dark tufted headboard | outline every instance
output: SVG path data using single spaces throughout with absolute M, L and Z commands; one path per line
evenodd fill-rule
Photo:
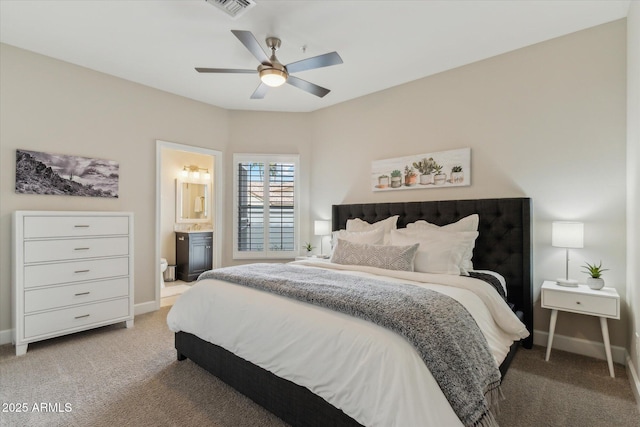
M 533 341 L 533 303 L 531 259 L 531 198 L 503 198 L 493 199 L 382 203 L 332 205 L 332 220 L 333 230 L 345 229 L 347 219 L 359 218 L 371 223 L 399 214 L 397 226 L 402 229 L 409 223 L 419 220 L 424 220 L 439 225 L 445 225 L 475 213 L 479 215 L 479 233 L 473 253 L 474 269 L 495 271 L 506 277 L 508 292 L 508 300 L 515 305 L 516 309 L 523 312 L 525 324 L 531 334 L 522 344 L 527 348 L 531 348 Z

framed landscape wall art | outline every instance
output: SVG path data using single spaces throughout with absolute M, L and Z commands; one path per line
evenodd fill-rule
M 443 151 L 390 159 L 374 161 L 372 163 L 371 185 L 373 191 L 391 191 L 413 189 L 423 189 L 462 186 L 469 186 L 471 182 L 470 159 L 470 148 Z
M 93 197 L 118 198 L 119 170 L 119 165 L 116 161 L 23 150 L 16 150 L 16 193 L 31 194 L 63 195 Z

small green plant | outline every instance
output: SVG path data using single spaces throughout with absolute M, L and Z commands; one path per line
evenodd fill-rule
M 401 177 L 402 174 L 400 170 L 395 170 L 391 172 L 391 177 Z
M 436 175 L 441 174 L 443 167 L 443 166 L 436 163 L 433 167 L 434 170 Z
M 451 172 L 454 173 L 462 172 L 462 166 L 456 165 L 458 166 L 453 166 Z
M 412 176 L 416 175 L 416 174 L 413 168 L 408 165 L 404 169 L 406 177 L 407 176 Z
M 584 272 L 588 274 L 593 278 L 600 278 L 602 274 L 602 272 L 607 271 L 609 270 L 607 269 L 603 269 L 602 266 L 602 262 L 600 261 L 599 265 L 592 264 L 586 263 L 586 265 L 582 266 L 582 267 L 586 269 Z
M 315 247 L 309 242 L 305 242 L 304 247 L 307 252 L 311 252 Z
M 424 158 L 421 161 L 413 163 L 413 167 L 419 171 L 422 175 L 427 175 L 432 173 L 435 162 L 432 157 L 428 159 Z

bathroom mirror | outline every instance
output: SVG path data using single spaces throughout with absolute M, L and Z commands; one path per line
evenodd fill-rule
M 209 184 L 205 183 L 195 182 L 187 180 L 176 179 L 176 222 L 181 223 L 198 223 L 211 222 L 210 211 L 210 199 Z

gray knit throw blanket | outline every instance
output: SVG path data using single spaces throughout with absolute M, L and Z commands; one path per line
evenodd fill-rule
M 501 376 L 484 336 L 475 321 L 466 309 L 454 299 L 438 292 L 409 284 L 391 283 L 366 277 L 345 274 L 314 268 L 304 268 L 283 264 L 249 264 L 218 269 L 203 273 L 198 280 L 210 278 L 224 280 L 295 299 L 361 318 L 387 328 L 403 336 L 415 347 L 459 418 L 465 426 L 498 426 L 491 409 L 502 395 L 499 388 Z

